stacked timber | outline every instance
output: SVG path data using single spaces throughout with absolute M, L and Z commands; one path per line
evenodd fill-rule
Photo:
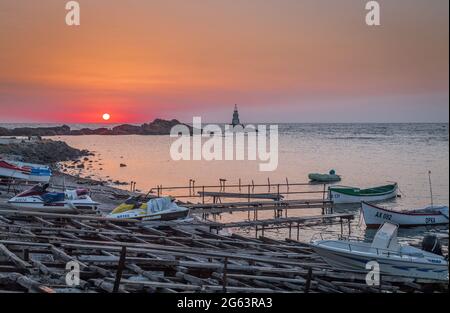
M 365 273 L 353 271 L 343 271 L 330 267 L 305 244 L 294 240 L 281 241 L 263 237 L 255 239 L 237 235 L 225 236 L 209 232 L 208 228 L 197 224 L 187 225 L 154 224 L 148 225 L 131 220 L 115 220 L 94 216 L 21 212 L 0 210 L 0 292 L 42 292 L 46 293 L 61 292 L 119 292 L 123 293 L 152 292 L 279 292 L 342 293 L 381 292 L 385 293 L 437 291 L 448 292 L 448 285 L 405 278 L 383 276 L 381 287 L 370 287 L 365 282 Z M 75 284 L 67 284 L 67 278 L 74 264 L 79 267 L 79 281 Z

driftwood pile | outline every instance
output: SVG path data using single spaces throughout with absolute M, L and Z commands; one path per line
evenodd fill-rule
M 95 216 L 16 212 L 0 209 L 0 292 L 151 292 L 272 292 L 347 293 L 374 292 L 424 292 L 435 291 L 448 292 L 448 285 L 395 277 L 383 276 L 381 286 L 372 287 L 365 284 L 365 273 L 342 271 L 331 268 L 305 244 L 292 240 L 281 241 L 262 237 L 255 239 L 246 238 L 236 235 L 224 236 L 209 232 L 206 228 L 199 225 L 154 224 L 148 225 L 130 220 L 116 220 Z M 73 283 L 74 260 L 79 267 L 79 284 L 67 284 L 67 277 Z

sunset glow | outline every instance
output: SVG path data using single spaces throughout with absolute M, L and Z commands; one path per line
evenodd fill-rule
M 448 121 L 448 8 L 449 0 L 434 0 L 432 6 L 426 1 L 414 0 L 382 1 L 382 25 L 374 29 L 365 24 L 365 1 L 293 0 L 204 1 L 166 0 L 143 1 L 133 0 L 126 4 L 122 0 L 92 1 L 80 0 L 82 25 L 71 27 L 64 24 L 65 10 L 60 0 L 25 1 L 1 0 L 0 8 L 0 120 L 4 122 L 98 122 L 100 113 L 107 102 L 109 110 L 114 110 L 114 122 L 147 122 L 157 117 L 191 121 L 192 117 L 201 115 L 205 121 L 228 121 L 235 103 L 239 104 L 241 115 L 246 122 L 273 121 L 283 122 Z
M 109 113 L 104 113 L 102 117 L 104 121 L 106 121 L 110 120 L 110 116 L 111 117 Z

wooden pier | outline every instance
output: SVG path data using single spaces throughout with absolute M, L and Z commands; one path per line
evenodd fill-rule
M 338 270 L 327 265 L 308 245 L 289 239 L 282 241 L 261 237 L 257 239 L 245 238 L 239 235 L 225 236 L 209 232 L 208 227 L 199 225 L 167 224 L 146 224 L 131 220 L 115 220 L 92 216 L 20 212 L 0 209 L 0 292 L 37 292 L 41 293 L 76 292 L 117 292 L 121 293 L 140 292 L 249 292 L 303 292 L 318 293 L 405 292 L 448 291 L 448 284 L 397 277 L 383 276 L 381 288 L 366 285 L 364 272 Z M 67 285 L 68 270 L 66 266 L 75 263 L 80 267 L 79 284 Z
M 288 211 L 302 209 L 321 209 L 323 214 L 328 214 L 333 213 L 333 203 L 327 200 L 313 199 L 306 199 L 302 200 L 291 200 L 269 201 L 234 202 L 218 203 L 205 203 L 201 204 L 181 203 L 181 205 L 190 209 L 193 214 L 202 214 L 203 218 L 210 214 L 215 215 L 224 213 L 243 212 L 248 212 L 248 220 L 251 220 L 250 213 L 253 213 L 253 220 L 258 219 L 258 211 L 274 211 L 274 217 L 278 218 L 283 216 L 287 219 L 288 215 Z
M 214 230 L 218 233 L 220 229 L 231 228 L 254 228 L 256 238 L 258 238 L 258 231 L 260 231 L 263 237 L 265 230 L 281 229 L 285 228 L 289 230 L 289 239 L 292 239 L 292 229 L 296 229 L 296 237 L 298 241 L 300 237 L 300 229 L 302 224 L 315 222 L 318 223 L 331 223 L 337 220 L 341 225 L 341 236 L 343 236 L 343 225 L 344 221 L 347 223 L 350 231 L 350 223 L 354 218 L 354 214 L 344 213 L 346 214 L 328 214 L 312 216 L 293 217 L 285 218 L 266 219 L 262 220 L 244 221 L 225 223 L 208 223 L 209 229 Z

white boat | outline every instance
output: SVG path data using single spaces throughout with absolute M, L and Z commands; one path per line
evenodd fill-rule
M 92 200 L 88 194 L 90 192 L 86 189 L 66 190 L 63 192 L 53 192 L 47 191 L 49 184 L 38 184 L 30 189 L 19 194 L 9 200 L 8 203 L 19 210 L 29 211 L 52 212 L 56 213 L 73 212 L 77 210 L 88 209 L 96 210 L 100 204 Z
M 23 180 L 31 182 L 48 183 L 52 174 L 51 169 L 47 166 L 35 164 L 19 162 L 2 160 L 0 158 L 0 177 L 10 178 Z
M 354 240 L 320 240 L 312 241 L 311 245 L 314 251 L 318 253 L 329 265 L 337 268 L 367 271 L 366 266 L 368 262 L 373 261 L 379 262 L 380 270 L 380 274 L 435 280 L 448 280 L 448 261 L 441 255 L 403 244 L 399 244 L 397 237 L 398 226 L 390 223 L 384 223 L 382 227 L 378 230 L 372 243 Z
M 398 186 L 397 183 L 393 183 L 387 185 L 363 189 L 355 187 L 341 186 L 330 186 L 328 190 L 329 194 L 328 196 L 331 201 L 336 204 L 340 204 L 359 203 L 362 201 L 368 201 L 370 202 L 381 201 L 397 197 Z
M 446 206 L 431 206 L 419 209 L 396 211 L 383 208 L 367 202 L 362 202 L 361 209 L 365 223 L 368 228 L 373 228 L 378 227 L 385 222 L 389 222 L 397 224 L 401 227 L 425 226 L 438 225 L 449 225 L 449 208 Z
M 189 209 L 187 208 L 178 206 L 170 197 L 157 198 L 151 199 L 147 202 L 141 202 L 139 197 L 131 197 L 124 202 L 124 203 L 120 205 L 109 214 L 108 217 L 113 218 L 139 219 L 145 221 L 165 221 L 183 219 L 187 217 L 189 213 Z

